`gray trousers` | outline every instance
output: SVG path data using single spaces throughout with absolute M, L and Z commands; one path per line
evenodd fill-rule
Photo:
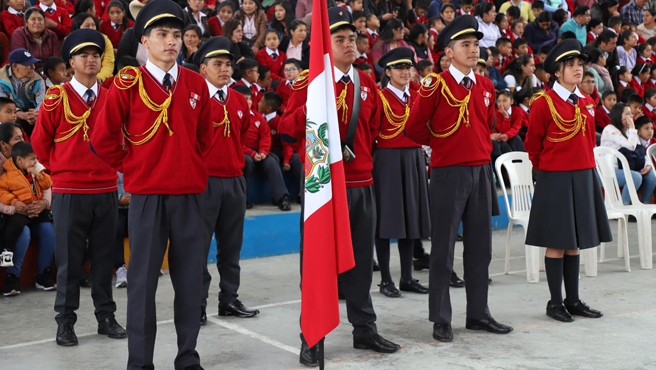
M 204 257 L 208 255 L 213 234 L 215 234 L 217 247 L 217 266 L 220 277 L 220 285 L 219 300 L 220 304 L 229 304 L 235 301 L 238 296 L 237 292 L 240 285 L 240 268 L 239 264 L 243 238 L 244 220 L 246 209 L 246 183 L 243 176 L 229 178 L 209 177 L 207 189 L 202 195 L 202 202 L 201 206 L 204 220 Z M 202 308 L 207 307 L 211 277 L 207 263 L 203 263 L 203 287 Z
M 77 317 L 75 311 L 79 308 L 80 282 L 86 275 L 83 267 L 87 254 L 90 261 L 91 290 L 96 319 L 100 321 L 114 316 L 116 306 L 112 296 L 112 284 L 114 249 L 114 238 L 118 214 L 118 203 L 117 192 L 95 194 L 83 194 L 53 193 L 52 207 L 55 238 L 55 255 L 57 270 L 57 291 L 54 308 L 57 313 L 56 320 L 58 324 L 75 324 Z
M 491 259 L 491 229 L 492 201 L 491 196 L 492 176 L 490 164 L 478 166 L 454 166 L 438 168 L 432 168 L 430 187 L 431 231 L 432 246 L 430 256 L 429 285 L 429 320 L 436 323 L 450 323 L 452 318 L 452 310 L 449 292 L 449 282 L 453 268 L 455 240 L 460 221 L 463 223 L 464 249 L 464 278 L 466 282 L 467 317 L 473 319 L 485 319 L 490 317 L 488 306 L 488 269 Z
M 275 201 L 276 202 L 280 201 L 284 196 L 288 196 L 288 192 L 282 176 L 280 165 L 280 161 L 275 154 L 270 153 L 264 160 L 257 162 L 250 156 L 245 154 L 244 178 L 246 179 L 247 190 L 250 177 L 256 172 L 260 175 L 267 179 L 271 193 Z
M 177 369 L 200 363 L 199 355 L 195 349 L 200 326 L 202 286 L 202 273 L 207 254 L 203 255 L 203 223 L 200 202 L 201 194 L 167 195 L 143 195 L 133 194 L 129 210 L 128 225 L 131 255 L 128 273 L 128 302 L 127 323 L 129 356 L 127 370 L 146 369 L 154 369 L 153 358 L 157 327 L 156 308 L 155 297 L 158 283 L 159 273 L 168 244 L 168 256 L 170 276 L 175 293 L 174 304 L 174 319 L 177 336 L 178 352 L 173 366 Z

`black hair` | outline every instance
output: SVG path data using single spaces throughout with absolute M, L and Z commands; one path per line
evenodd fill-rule
M 29 155 L 34 153 L 33 147 L 30 142 L 21 141 L 13 145 L 11 151 L 11 156 L 15 165 L 18 157 L 25 158 Z
M 593 73 L 589 71 L 585 71 L 583 75 L 583 78 L 588 77 L 592 77 L 594 80 L 594 75 Z
M 553 17 L 551 13 L 547 11 L 542 11 L 535 20 L 538 23 L 542 23 L 551 22 L 554 20 Z
M 234 18 L 232 18 L 224 23 L 222 33 L 223 36 L 231 40 L 232 42 L 232 35 L 237 28 L 241 25 L 242 25 L 242 22 Z
M 500 55 L 500 50 L 496 46 L 492 46 L 488 48 L 490 56 L 496 56 Z
M 539 50 L 538 54 L 543 54 L 547 55 L 551 50 L 553 48 L 549 45 L 543 45 Z
M 605 90 L 602 95 L 601 98 L 601 100 L 605 100 L 608 96 L 613 95 L 617 95 L 615 91 L 613 90 Z
M 16 105 L 16 103 L 12 100 L 9 98 L 4 97 L 0 97 L 0 110 L 4 108 L 4 106 L 8 104 L 12 104 Z M 1 137 L 0 140 L 1 141 L 2 141 Z
M 528 65 L 533 58 L 530 54 L 526 54 L 514 59 L 509 62 L 504 72 L 504 76 L 509 75 L 513 76 L 516 82 L 516 86 L 524 88 L 526 86 L 532 86 L 532 78 L 527 77 L 526 81 L 522 81 L 522 66 Z
M 361 63 L 358 64 L 354 66 L 356 67 L 356 68 L 363 71 L 372 70 L 372 69 L 371 65 L 365 62 Z
M 514 6 L 510 6 L 506 12 L 506 14 L 514 19 L 519 19 L 521 15 L 521 11 L 518 7 Z
M 442 53 L 439 58 L 435 65 L 438 73 L 444 72 L 441 68 L 441 61 L 443 58 L 447 58 L 447 57 L 446 53 Z
M 254 13 L 254 15 L 258 15 L 257 14 L 262 8 L 261 2 L 258 0 L 250 0 L 253 1 L 256 5 L 256 9 Z M 241 6 L 239 10 L 245 18 L 246 15 L 243 11 L 243 2 L 246 0 L 242 0 L 241 2 Z
M 408 41 L 415 42 L 418 37 L 428 32 L 428 27 L 423 23 L 417 23 L 410 28 L 410 33 L 408 37 Z
M 454 5 L 450 3 L 445 3 L 441 6 L 440 10 L 440 14 L 444 12 L 446 9 L 447 8 L 451 8 L 455 13 L 455 9 L 456 10 Z
M 301 62 L 298 60 L 294 58 L 290 58 L 285 61 L 284 65 L 287 65 L 292 64 L 300 70 L 302 67 Z
M 644 99 L 647 100 L 651 98 L 655 95 L 656 95 L 656 88 L 649 88 L 645 90 L 644 95 Z
M 92 18 L 95 24 L 97 31 L 99 28 L 99 23 L 96 17 L 88 13 L 84 12 L 78 14 L 73 18 L 72 23 L 72 31 L 74 31 L 80 29 L 82 25 L 88 18 Z
M 295 19 L 291 22 L 290 27 L 290 33 L 291 31 L 295 31 L 299 28 L 298 27 L 302 25 L 307 27 L 307 24 L 303 21 L 299 19 Z
M 387 43 L 391 41 L 394 37 L 393 30 L 405 27 L 402 20 L 396 18 L 392 18 L 386 23 L 385 27 L 381 30 L 378 38 L 375 42 Z
M 93 0 L 77 0 L 74 5 L 74 15 L 77 15 L 82 13 L 87 12 L 95 7 L 95 4 Z
M 634 33 L 631 29 L 629 29 L 621 33 L 618 39 L 617 45 L 619 46 L 623 46 L 627 39 L 631 37 Z
M 495 43 L 495 45 L 498 49 L 501 46 L 509 44 L 512 44 L 512 41 L 508 38 L 502 37 L 498 39 L 497 39 Z
M 588 6 L 584 5 L 579 5 L 581 6 L 576 6 L 573 12 L 573 15 L 572 15 L 575 19 L 575 17 L 585 15 L 586 12 L 590 10 L 590 9 Z
M 513 99 L 512 93 L 508 90 L 504 89 L 504 90 L 497 91 L 497 98 L 503 95 L 507 96 L 510 100 L 514 100 Z
M 200 68 L 194 64 L 192 63 L 188 63 L 186 62 L 181 65 L 182 67 L 193 71 L 197 73 L 200 73 Z
M 601 24 L 603 25 L 603 21 L 597 18 L 592 18 L 588 24 L 587 26 L 589 31 L 594 28 Z
M 43 73 L 46 77 L 50 78 L 49 71 L 54 70 L 60 64 L 66 64 L 66 61 L 60 57 L 52 56 L 54 57 L 49 57 L 45 62 L 43 66 Z
M 523 45 L 527 45 L 528 43 L 529 42 L 525 39 L 521 38 L 517 38 L 512 44 L 513 49 L 517 49 Z
M 523 104 L 523 103 L 526 99 L 530 99 L 533 95 L 533 94 L 538 92 L 536 88 L 528 87 L 520 89 L 516 89 L 513 93 L 513 101 L 517 104 Z
M 544 2 L 541 0 L 535 0 L 531 5 L 531 9 L 544 9 L 545 7 Z
M 638 118 L 634 121 L 635 127 L 636 130 L 640 130 L 644 125 L 651 123 L 653 124 L 653 122 L 649 117 L 645 116 L 642 116 Z M 656 95 L 656 89 L 650 89 L 655 91 L 654 92 Z
M 178 19 L 174 18 L 164 18 L 156 21 L 151 25 L 144 30 L 144 36 L 149 37 L 152 30 L 158 28 L 167 28 L 182 31 L 184 30 L 184 22 Z
M 373 17 L 377 17 L 375 13 L 370 13 L 372 14 L 368 14 L 366 17 L 366 22 L 369 22 Z
M 514 19 L 511 24 L 510 30 L 514 30 L 517 25 L 520 24 L 525 24 L 525 22 L 523 20 L 519 19 Z
M 259 65 L 258 68 L 258 75 L 259 73 L 258 81 L 263 80 L 266 74 L 270 72 L 270 68 L 264 65 Z
M 33 13 L 37 13 L 40 14 L 45 20 L 45 14 L 41 8 L 39 7 L 29 7 L 26 11 L 25 9 L 25 13 L 24 17 L 26 22 Z
M 423 9 L 427 11 L 429 10 L 430 5 L 432 1 L 430 0 L 417 0 L 416 4 L 414 5 L 414 9 Z M 461 0 L 461 5 L 463 4 Z
M 493 3 L 485 2 L 479 2 L 476 6 L 475 11 L 475 15 L 482 17 L 483 15 L 488 13 L 495 7 Z
M 238 65 L 239 71 L 239 75 L 243 77 L 244 76 L 245 76 L 247 70 L 251 70 L 259 66 L 258 62 L 256 60 L 248 58 L 244 58 Z
M 618 25 L 621 25 L 622 23 L 622 18 L 619 16 L 613 16 L 609 18 L 608 22 L 608 26 L 609 28 L 613 28 Z
M 508 16 L 504 13 L 497 13 L 497 15 L 495 17 L 494 23 L 498 26 L 504 19 L 504 18 Z
M 235 11 L 235 6 L 232 1 L 223 1 L 217 8 L 216 13 L 217 11 L 217 15 L 221 9 L 227 6 L 229 6 L 233 12 L 233 16 Z
M 622 121 L 622 116 L 624 111 L 629 105 L 620 102 L 614 105 L 610 111 L 609 117 L 610 119 L 610 124 L 617 128 L 622 134 L 622 135 L 626 137 L 626 130 Z
M 625 104 L 628 104 L 628 101 L 630 97 L 637 94 L 637 92 L 635 89 L 628 87 L 622 91 L 619 101 Z
M 358 33 L 356 36 L 356 43 L 360 41 L 361 40 L 367 40 L 368 43 L 369 37 L 367 34 L 363 33 Z
M 279 111 L 281 106 L 282 106 L 283 101 L 279 94 L 278 94 L 274 92 L 266 92 L 263 96 L 264 103 L 268 106 L 271 107 L 274 112 L 275 112 Z
M 124 15 L 120 28 L 124 31 L 128 29 L 128 22 L 127 13 L 125 7 L 125 6 L 122 1 L 118 0 L 112 0 L 107 6 L 105 11 L 108 15 L 109 14 L 109 10 L 114 7 L 116 7 L 120 9 L 120 10 L 124 12 Z
M 473 5 L 473 0 L 461 0 L 460 3 L 461 7 L 463 5 Z
M 352 18 L 354 22 L 358 19 L 364 17 L 366 22 L 366 20 L 367 16 L 364 11 L 358 10 L 352 12 Z
M 596 41 L 596 45 L 599 46 L 602 42 L 604 43 L 608 43 L 613 39 L 618 38 L 618 35 L 616 34 L 612 31 L 607 29 L 608 30 L 604 30 L 597 38 Z
M 640 55 L 644 52 L 647 46 L 649 46 L 649 44 L 645 43 L 641 43 L 637 45 L 635 49 L 636 49 L 637 54 Z
M 653 47 L 654 46 L 656 46 L 656 37 L 651 37 L 649 38 L 645 41 L 645 42 Z
M 429 19 L 429 26 L 431 27 L 439 21 L 439 22 L 443 23 L 442 18 L 438 16 L 434 16 Z
M 419 71 L 423 70 L 429 67 L 433 67 L 433 63 L 430 60 L 426 59 L 417 63 L 416 68 Z
M 182 33 L 183 37 L 186 32 L 188 31 L 194 31 L 197 35 L 199 39 L 202 39 L 202 32 L 200 28 L 200 27 L 194 24 L 188 24 L 184 29 Z
M 575 33 L 571 31 L 567 31 L 560 34 L 560 38 L 561 40 L 572 39 L 577 39 L 577 37 Z
M 245 96 L 252 96 L 251 90 L 246 86 L 244 85 L 236 85 L 232 88 L 237 92 L 240 93 Z
M 641 96 L 636 93 L 632 95 L 627 99 L 627 105 L 629 105 L 637 103 L 641 105 L 644 105 L 644 100 Z
M 641 73 L 650 72 L 649 67 L 647 64 L 641 63 L 636 63 L 632 70 L 631 69 L 631 74 L 634 76 L 639 76 Z
M 140 65 L 137 59 L 134 57 L 127 55 L 126 55 L 122 57 L 117 61 L 117 67 L 119 70 L 124 68 L 128 66 L 135 67 L 139 67 Z
M 605 55 L 603 51 L 599 48 L 593 48 L 587 55 L 588 58 L 588 62 L 593 64 L 597 64 L 600 58 Z
M 14 138 L 14 134 L 16 129 L 23 130 L 19 124 L 12 122 L 5 122 L 0 124 L 0 142 L 3 142 L 7 144 Z M 15 103 L 7 98 L 1 98 L 0 103 L 0 110 L 6 105 L 10 103 Z M 9 102 L 3 100 L 5 99 L 9 100 Z
M 280 39 L 280 35 L 285 36 L 290 36 L 291 25 L 295 18 L 295 12 L 288 0 L 278 0 L 273 6 L 274 8 L 278 5 L 282 6 L 285 10 L 286 14 L 282 22 L 277 20 L 275 14 L 269 25 L 270 28 L 276 31 Z
M 553 21 L 560 25 L 565 21 L 567 20 L 568 14 L 564 9 L 560 8 L 561 9 L 557 9 L 553 14 L 553 18 L 552 16 Z
M 544 69 L 544 63 L 538 63 L 536 64 L 535 65 L 535 72 L 539 71 L 543 71 Z
M 280 42 L 280 36 L 278 31 L 274 29 L 270 28 L 269 28 L 265 31 L 264 36 L 265 41 L 268 34 L 274 33 L 279 39 Z
M 649 65 L 650 67 L 650 74 L 654 72 L 656 69 L 656 63 L 653 63 Z

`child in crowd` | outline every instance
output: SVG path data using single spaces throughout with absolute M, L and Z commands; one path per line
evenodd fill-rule
M 649 147 L 656 142 L 656 140 L 654 137 L 654 127 L 653 120 L 651 120 L 646 117 L 642 117 L 635 121 L 636 127 L 640 141 L 640 146 L 642 146 L 646 152 Z
M 15 30 L 24 26 L 24 21 L 22 13 L 26 4 L 24 0 L 7 0 L 5 3 L 8 8 L 0 13 L 0 18 L 2 26 L 2 30 L 10 37 L 11 37 Z
M 0 123 L 9 122 L 15 123 L 17 118 L 16 113 L 16 105 L 12 100 L 8 98 L 0 97 Z
M 55 85 L 60 85 L 71 80 L 67 72 L 66 63 L 62 58 L 53 56 L 49 58 L 45 61 L 43 69 L 43 73 L 45 77 L 45 83 L 47 89 Z
M 365 63 L 369 64 L 373 67 L 373 60 L 370 53 L 370 48 L 368 35 L 361 33 L 357 35 L 356 40 L 357 57 L 353 65 L 357 65 L 361 63 Z
M 296 79 L 297 79 L 301 72 L 301 64 L 299 60 L 293 59 L 288 59 L 285 63 L 283 72 L 284 72 L 285 81 L 278 84 L 276 89 L 276 93 L 281 97 L 282 101 L 280 112 L 284 113 L 286 106 L 292 91 L 291 87 Z
M 643 96 L 644 94 L 644 84 L 649 80 L 650 76 L 650 69 L 648 65 L 643 63 L 637 63 L 633 68 L 631 72 L 632 78 L 628 86 L 636 90 L 638 95 Z
M 510 6 L 506 12 L 508 19 L 509 23 L 511 23 L 516 20 L 522 20 L 527 21 L 522 17 L 520 8 L 515 6 Z
M 528 41 L 522 38 L 518 38 L 512 43 L 512 47 L 514 51 L 514 58 L 517 58 L 523 55 L 525 55 L 529 54 L 528 47 Z
M 127 270 L 125 262 L 124 253 L 125 248 L 124 243 L 125 233 L 128 226 L 128 213 L 131 198 L 130 194 L 125 192 L 123 185 L 123 174 L 117 171 L 118 179 L 118 206 L 119 210 L 118 215 L 118 220 L 116 232 L 116 238 L 114 254 L 114 268 L 116 271 L 116 288 L 123 288 L 127 287 Z
M 119 71 L 124 68 L 128 66 L 137 68 L 140 66 L 137 59 L 129 55 L 125 55 L 118 60 L 117 64 L 117 68 Z M 115 76 L 111 76 L 105 80 L 103 84 L 103 87 L 109 90 L 113 84 Z
M 369 63 L 362 63 L 361 64 L 354 66 L 358 69 L 368 74 L 375 80 L 376 78 L 374 70 Z M 380 83 L 378 83 L 379 88 L 380 87 Z
M 366 19 L 366 25 L 367 29 L 366 29 L 369 39 L 370 48 L 372 47 L 378 38 L 379 34 L 380 22 L 375 14 L 369 14 Z
M 548 90 L 549 88 L 548 84 L 551 77 L 551 75 L 544 70 L 544 64 L 542 63 L 539 63 L 535 64 L 535 76 L 537 77 L 538 81 L 537 87 L 538 87 L 544 90 Z
M 258 51 L 256 55 L 257 61 L 260 65 L 266 66 L 270 69 L 271 77 L 274 80 L 278 81 L 283 79 L 283 74 L 282 72 L 284 63 L 287 59 L 285 53 L 279 50 L 280 41 L 277 30 L 269 29 L 265 33 L 265 43 L 266 47 Z
M 423 60 L 419 62 L 418 62 L 416 66 L 417 71 L 420 77 L 420 83 L 423 82 L 424 78 L 429 74 L 433 72 L 434 64 L 428 60 Z
M 596 18 L 592 18 L 588 24 L 587 43 L 594 42 L 604 29 L 604 26 L 601 19 Z
M 533 17 L 533 19 L 537 18 L 542 11 L 544 11 L 544 2 L 540 0 L 535 0 L 531 5 L 531 9 Z M 528 19 L 523 20 L 526 22 L 531 21 Z
M 514 151 L 524 151 L 524 147 L 523 142 L 518 135 L 519 131 L 524 127 L 528 125 L 526 121 L 526 116 L 518 106 L 513 106 L 513 98 L 511 93 L 507 90 L 498 91 L 497 98 L 496 124 L 494 130 L 491 131 L 490 137 L 492 141 L 492 151 L 491 156 L 493 167 L 497 158 L 503 154 Z
M 636 48 L 637 55 L 638 55 L 636 63 L 643 63 L 648 65 L 654 63 L 652 55 L 652 46 L 646 43 L 640 43 Z
M 539 92 L 534 88 L 527 88 L 525 89 L 516 90 L 513 93 L 513 100 L 519 109 L 517 111 L 518 115 L 521 114 L 522 118 L 523 125 L 520 129 L 518 135 L 524 142 L 528 128 L 530 108 L 529 109 L 531 99 L 533 94 Z
M 357 31 L 355 31 L 359 34 L 362 34 L 366 36 L 368 35 L 367 28 L 367 17 L 364 11 L 354 11 L 352 15 L 353 17 L 354 22 L 353 23 L 356 27 Z
M 588 71 L 584 71 L 582 81 L 578 87 L 580 91 L 586 94 L 592 98 L 594 102 L 594 106 L 598 105 L 600 101 L 599 95 L 594 84 L 595 80 L 594 79 L 594 75 Z
M 106 10 L 109 20 L 101 22 L 100 31 L 109 38 L 113 46 L 115 53 L 123 36 L 123 35 L 126 30 L 133 27 L 134 23 L 126 15 L 126 8 L 120 0 L 112 0 L 107 6 Z
M 536 58 L 535 59 L 535 63 L 544 63 L 545 60 L 547 55 L 551 49 L 551 46 L 547 45 L 543 45 L 539 50 Z
M 638 118 L 642 116 L 643 116 L 642 109 L 642 108 L 644 104 L 644 99 L 640 96 L 636 94 L 634 94 L 630 96 L 629 97 L 626 104 L 630 107 L 630 111 L 634 121 Z
M 649 118 L 654 122 L 656 119 L 656 89 L 652 88 L 645 90 L 644 96 L 644 100 L 645 104 L 642 108 L 643 115 Z
M 49 209 L 45 209 L 37 215 L 24 215 L 23 212 L 28 212 L 28 205 L 42 199 L 43 192 L 51 188 L 53 180 L 44 172 L 38 172 L 36 168 L 37 160 L 31 144 L 27 142 L 18 142 L 11 148 L 11 158 L 4 163 L 3 167 L 5 172 L 0 178 L 0 202 L 6 205 L 10 205 L 16 207 L 16 213 L 8 217 L 3 240 L 3 249 L 10 252 L 14 249 L 17 240 L 26 225 L 47 222 L 52 222 L 52 215 Z M 8 267 L 13 266 L 13 260 L 10 255 L 2 257 L 2 267 Z M 51 283 L 47 290 L 51 290 L 55 288 Z
M 243 85 L 249 88 L 251 92 L 252 109 L 256 109 L 260 99 L 261 99 L 261 95 L 257 88 L 254 84 L 257 83 L 259 76 L 258 63 L 256 60 L 245 58 L 238 64 L 239 74 L 241 75 L 241 79 L 231 86 L 233 88 L 239 85 Z
M 498 48 L 500 52 L 500 57 L 498 63 L 495 65 L 501 74 L 503 74 L 507 65 L 512 58 L 513 52 L 512 46 L 512 42 L 507 38 L 499 38 L 495 43 L 496 48 Z
M 222 31 L 223 25 L 229 20 L 233 18 L 234 12 L 234 6 L 232 2 L 228 1 L 225 1 L 220 4 L 216 16 L 209 17 L 208 24 L 211 36 L 222 36 Z
M 429 20 L 429 27 L 430 27 L 429 31 L 434 34 L 436 38 L 442 30 L 444 28 L 444 24 L 441 18 L 439 17 L 431 17 Z
M 272 79 L 270 69 L 264 65 L 259 65 L 258 68 L 258 81 L 254 84 L 261 95 L 269 91 L 273 91 L 271 87 L 272 85 Z
M 629 87 L 629 85 L 633 79 L 633 77 L 630 70 L 625 66 L 621 66 L 618 71 L 618 77 L 619 83 L 617 91 L 621 95 L 623 90 Z
M 510 29 L 510 32 L 508 33 L 507 38 L 508 38 L 512 41 L 523 37 L 524 30 L 526 25 L 524 21 L 520 19 L 517 19 L 512 22 Z
M 619 16 L 613 16 L 609 18 L 608 22 L 607 27 L 617 35 L 619 36 L 622 31 L 622 18 Z
M 241 4 L 241 9 L 234 15 L 233 19 L 242 22 L 243 28 L 243 36 L 242 40 L 252 49 L 253 53 L 257 53 L 262 46 L 264 46 L 264 39 L 267 28 L 267 17 L 265 13 L 261 8 L 261 3 L 257 0 L 244 0 Z
M 595 115 L 595 128 L 598 136 L 600 137 L 603 130 L 610 122 L 610 113 L 613 107 L 617 102 L 617 96 L 615 92 L 611 90 L 606 90 L 602 95 L 601 104 L 596 108 Z
M 457 16 L 466 15 L 474 15 L 473 13 L 474 7 L 473 0 L 461 0 L 460 3 L 460 7 L 461 8 L 456 11 Z
M 38 6 L 41 8 L 45 15 L 45 27 L 54 31 L 57 35 L 60 42 L 72 31 L 72 21 L 69 12 L 62 7 L 57 7 L 54 0 L 42 0 Z
M 495 18 L 495 25 L 496 23 L 498 29 L 501 36 L 502 37 L 510 37 L 511 32 L 509 28 L 509 24 L 507 15 L 503 13 L 498 13 Z
M 503 79 L 503 77 L 499 70 L 496 66 L 499 64 L 501 53 L 498 48 L 493 46 L 493 47 L 488 48 L 489 52 L 489 57 L 487 62 L 488 70 L 488 75 L 494 86 L 496 90 L 501 90 L 506 89 L 507 85 Z

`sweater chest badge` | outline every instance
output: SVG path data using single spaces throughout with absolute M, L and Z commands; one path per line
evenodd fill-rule
M 594 105 L 595 104 L 590 104 L 586 106 L 587 109 L 591 116 L 593 117 L 595 116 Z
M 191 105 L 192 109 L 195 109 L 197 105 L 197 103 L 200 97 L 196 94 L 192 93 L 191 94 L 189 101 L 190 105 Z
M 261 123 L 259 122 L 261 121 L 255 121 L 255 123 L 254 123 L 257 128 L 259 128 Z
M 361 97 L 363 101 L 367 101 L 365 100 L 367 99 L 369 90 L 368 87 L 362 87 L 361 93 Z
M 484 92 L 484 100 L 486 107 L 489 107 L 490 102 L 491 94 L 490 92 Z
M 244 118 L 243 117 L 243 112 L 242 110 L 238 110 L 237 113 L 240 119 Z

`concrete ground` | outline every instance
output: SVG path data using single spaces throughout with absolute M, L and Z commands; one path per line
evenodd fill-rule
M 490 289 L 489 305 L 495 319 L 514 326 L 514 333 L 502 336 L 465 330 L 465 289 L 452 289 L 454 342 L 441 344 L 432 339 L 432 326 L 427 320 L 428 313 L 427 296 L 408 293 L 397 299 L 385 298 L 372 286 L 372 296 L 378 317 L 378 329 L 383 336 L 404 346 L 400 352 L 388 355 L 353 349 L 344 304 L 340 304 L 343 322 L 326 340 L 327 369 L 564 369 L 656 369 L 656 270 L 641 270 L 638 257 L 631 258 L 632 272 L 625 272 L 614 242 L 607 249 L 607 262 L 599 265 L 598 277 L 587 277 L 582 273 L 579 295 L 588 303 L 606 314 L 602 319 L 580 319 L 568 324 L 553 321 L 543 313 L 549 296 L 544 273 L 539 284 L 526 283 L 522 229 L 515 229 L 512 244 L 511 275 L 504 275 L 505 231 L 494 232 L 493 261 L 489 269 L 494 281 Z M 197 343 L 204 369 L 298 369 L 300 294 L 298 287 L 298 254 L 242 261 L 241 299 L 247 306 L 260 308 L 261 314 L 253 319 L 218 318 L 215 305 L 209 307 L 209 322 L 202 330 Z M 127 358 L 127 341 L 110 339 L 97 335 L 90 290 L 84 288 L 76 328 L 81 345 L 71 348 L 58 347 L 54 342 L 56 328 L 53 309 L 54 293 L 25 289 L 19 297 L 0 298 L 0 370 L 40 369 L 53 370 L 124 369 Z M 176 346 L 172 307 L 173 292 L 169 277 L 165 275 L 160 280 L 157 302 L 159 326 L 155 355 L 157 369 L 172 369 Z M 126 289 L 114 289 L 114 296 L 118 306 L 117 319 L 124 324 L 126 315 Z M 394 278 L 399 279 L 398 254 L 394 251 L 392 262 Z M 631 256 L 638 256 L 637 237 L 631 237 Z M 415 272 L 415 277 L 426 284 L 428 272 Z M 457 257 L 455 270 L 462 273 L 462 259 Z M 212 281 L 212 296 L 216 297 L 218 282 Z M 637 235 L 635 224 L 629 224 L 630 234 Z M 455 250 L 460 257 L 463 245 L 459 243 Z M 373 282 L 378 283 L 379 275 L 375 273 Z M 213 277 L 217 277 L 216 269 L 212 268 Z

